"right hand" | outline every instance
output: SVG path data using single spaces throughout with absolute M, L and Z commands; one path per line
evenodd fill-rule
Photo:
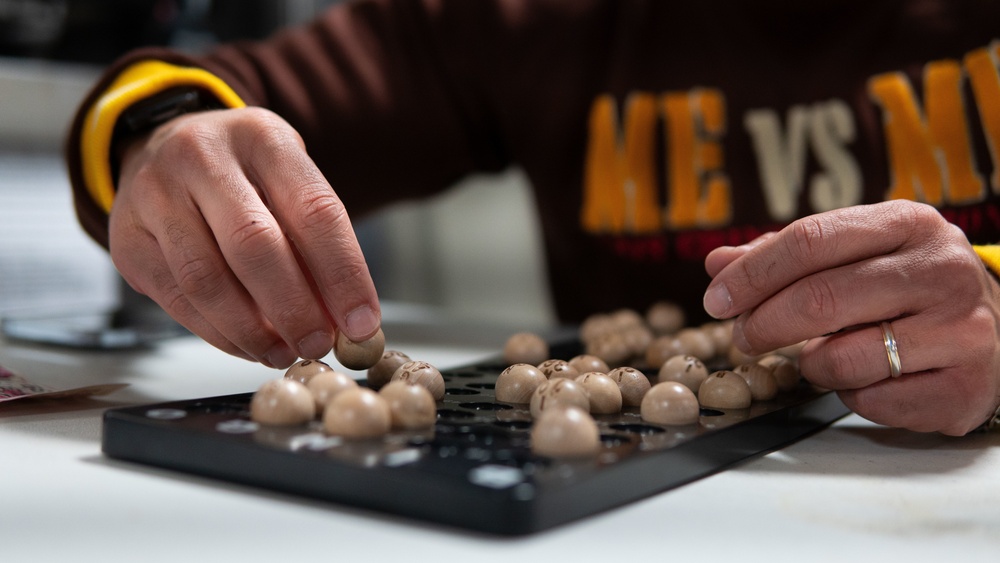
M 344 205 L 307 154 L 300 136 L 280 117 L 259 107 L 201 112 L 176 118 L 123 148 L 117 195 L 110 216 L 110 252 L 114 264 L 132 288 L 152 298 L 183 326 L 225 352 L 283 369 L 299 358 L 321 358 L 333 348 L 335 328 L 356 342 L 376 334 L 380 324 L 380 310 L 374 285 Z
M 763 236 L 743 246 L 718 248 L 706 257 L 706 270 L 713 278 L 706 291 L 705 310 L 717 318 L 734 318 L 733 342 L 741 351 L 753 355 L 806 340 L 798 360 L 802 377 L 819 387 L 835 390 L 849 409 L 876 423 L 923 432 L 964 435 L 991 417 L 1000 402 L 1000 287 L 962 231 L 929 205 L 901 199 L 872 204 L 852 206 L 803 217 L 774 234 Z M 883 323 L 893 331 L 899 371 L 893 374 Z

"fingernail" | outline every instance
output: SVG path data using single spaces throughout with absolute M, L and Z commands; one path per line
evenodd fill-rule
M 742 322 L 738 322 L 733 325 L 732 340 L 733 345 L 746 354 L 753 355 L 754 352 L 745 336 Z
M 353 341 L 359 342 L 368 338 L 376 332 L 380 324 L 380 319 L 368 305 L 362 305 L 351 311 L 345 318 L 345 325 L 342 329 L 346 336 Z
M 274 346 L 262 357 L 261 362 L 270 367 L 278 369 L 283 369 L 288 367 L 297 360 L 297 356 L 285 343 L 279 343 Z
M 722 319 L 727 318 L 730 309 L 732 305 L 732 300 L 727 288 L 722 283 L 709 288 L 704 295 L 703 302 L 704 309 L 713 317 L 717 319 Z
M 330 333 L 323 331 L 316 331 L 299 341 L 298 346 L 300 357 L 308 359 L 318 359 L 323 357 L 329 353 L 333 345 L 333 339 Z

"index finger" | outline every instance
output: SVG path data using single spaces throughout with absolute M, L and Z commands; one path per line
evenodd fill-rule
M 315 285 L 314 289 L 321 298 L 338 329 L 354 342 L 362 341 L 374 335 L 380 327 L 381 318 L 376 289 L 346 209 L 337 195 L 301 145 L 294 147 L 285 145 L 277 147 L 258 142 L 254 146 L 248 177 L 252 176 L 275 216 L 279 221 L 305 266 L 305 272 Z
M 799 219 L 726 265 L 715 277 L 706 290 L 704 301 L 705 311 L 716 318 L 722 319 L 734 317 L 755 307 L 794 282 L 814 273 L 895 251 L 907 241 L 917 210 L 912 202 L 887 202 L 878 204 L 845 208 Z

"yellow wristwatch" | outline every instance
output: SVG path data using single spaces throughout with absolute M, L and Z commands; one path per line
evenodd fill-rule
M 182 113 L 211 107 L 230 108 L 245 107 L 245 102 L 223 80 L 201 68 L 182 67 L 155 60 L 142 60 L 124 69 L 87 110 L 80 132 L 80 154 L 83 180 L 89 194 L 98 207 L 106 213 L 110 211 L 115 195 L 112 144 L 114 136 L 147 131 Z

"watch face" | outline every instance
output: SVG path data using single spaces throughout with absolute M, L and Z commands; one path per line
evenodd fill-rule
M 138 133 L 148 131 L 182 114 L 219 107 L 218 103 L 213 103 L 210 97 L 201 90 L 193 87 L 181 87 L 168 89 L 142 101 L 137 103 L 126 110 L 119 119 L 118 126 L 123 130 L 115 132 Z

